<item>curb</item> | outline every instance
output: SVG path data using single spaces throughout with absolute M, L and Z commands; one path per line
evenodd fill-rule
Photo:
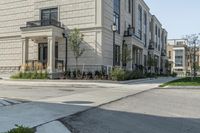
M 22 83 L 26 82 L 39 83 L 45 82 L 46 83 L 101 83 L 116 84 L 125 84 L 134 83 L 146 81 L 158 79 L 169 78 L 167 77 L 158 77 L 160 78 L 155 78 L 151 79 L 153 78 L 137 79 L 133 80 L 121 81 L 103 80 L 36 80 L 32 79 L 34 80 L 16 79 L 17 80 L 10 79 L 6 79 L 0 78 L 1 81 L 6 81 L 10 82 L 8 81 L 15 82 L 24 82 Z

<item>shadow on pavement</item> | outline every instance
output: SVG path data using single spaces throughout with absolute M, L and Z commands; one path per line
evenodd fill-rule
M 62 122 L 63 123 L 71 129 L 72 133 L 200 133 L 200 119 L 194 118 L 188 118 L 160 116 L 144 114 L 137 113 L 133 113 L 117 111 L 107 110 L 99 108 L 95 109 L 89 111 L 68 117 L 61 120 Z
M 87 101 L 70 101 L 72 102 L 60 103 L 61 104 L 55 103 L 47 103 L 37 102 L 21 104 L 16 106 L 0 108 L 0 132 L 5 132 L 10 129 L 14 127 L 15 124 L 33 127 L 59 119 L 68 127 L 70 127 L 73 133 L 200 133 L 200 118 L 187 118 L 177 117 L 159 116 L 142 113 L 126 112 L 120 111 L 108 110 L 100 108 L 96 108 L 90 109 L 91 107 L 87 105 L 93 102 Z M 74 114 L 83 111 L 84 112 L 73 115 Z M 78 103 L 82 105 L 74 105 Z M 85 112 L 84 110 L 89 110 Z

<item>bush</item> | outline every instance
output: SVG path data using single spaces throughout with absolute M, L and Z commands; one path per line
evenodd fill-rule
M 177 77 L 177 73 L 174 72 L 170 75 L 173 77 Z
M 64 76 L 68 79 L 72 78 L 71 77 L 71 72 L 72 71 L 69 70 L 65 71 Z
M 48 79 L 48 74 L 45 70 L 44 74 L 42 71 L 39 73 L 36 71 L 32 72 L 21 72 L 16 74 L 10 77 L 13 79 Z
M 88 72 L 87 75 L 87 79 L 93 79 L 93 73 L 92 72 Z
M 125 78 L 126 74 L 126 73 L 123 69 L 119 68 L 117 68 L 113 69 L 113 71 L 111 73 L 112 80 L 122 81 L 125 80 L 126 76 Z
M 16 125 L 16 128 L 13 129 L 7 132 L 8 133 L 35 133 L 35 131 L 33 129 L 26 127 Z

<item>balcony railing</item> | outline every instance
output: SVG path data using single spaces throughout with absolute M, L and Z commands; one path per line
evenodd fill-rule
M 47 69 L 47 61 L 32 60 L 29 60 L 25 62 L 27 63 L 22 65 L 25 65 L 26 70 L 29 71 L 45 70 Z M 60 72 L 63 71 L 64 71 L 64 62 L 65 61 L 61 60 L 56 59 L 55 62 L 55 69 Z
M 154 50 L 155 49 L 154 44 L 154 42 L 150 41 L 149 46 L 149 50 Z
M 55 20 L 51 19 L 52 20 L 45 20 L 31 21 L 26 23 L 26 28 L 36 27 L 49 26 L 54 26 L 62 28 L 60 27 L 62 27 L 61 22 L 59 22 Z
M 124 37 L 129 37 L 134 36 L 139 39 L 142 40 L 142 31 L 140 30 L 136 31 L 134 27 L 130 27 L 125 31 L 124 32 Z
M 135 34 L 135 28 L 134 27 L 130 27 L 127 29 L 128 30 L 124 32 L 124 37 L 128 37 L 136 35 Z
M 166 56 L 166 51 L 167 50 L 163 49 L 161 51 L 161 56 Z

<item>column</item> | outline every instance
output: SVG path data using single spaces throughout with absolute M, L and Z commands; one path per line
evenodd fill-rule
M 48 59 L 47 65 L 48 63 L 48 68 L 47 69 L 50 74 L 54 73 L 55 71 L 55 37 L 48 37 L 48 47 L 47 45 L 48 49 L 48 58 L 47 61 Z
M 131 55 L 130 68 L 132 72 L 133 69 L 133 47 L 134 46 L 130 45 Z
M 141 63 L 140 64 L 144 66 L 144 59 L 143 50 L 141 48 L 140 53 L 140 59 Z
M 25 70 L 25 66 L 28 60 L 29 50 L 29 38 L 23 38 L 21 39 L 22 41 L 22 66 L 23 64 L 22 68 L 23 72 Z

